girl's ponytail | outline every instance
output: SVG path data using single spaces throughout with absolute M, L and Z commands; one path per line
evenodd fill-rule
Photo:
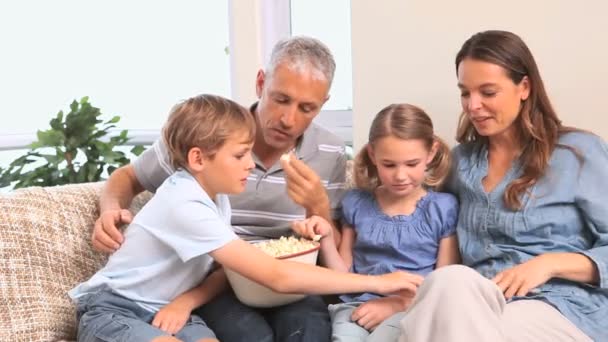
M 368 153 L 368 145 L 370 144 L 365 144 L 360 150 L 356 156 L 354 160 L 353 173 L 354 180 L 356 187 L 368 191 L 373 192 L 376 187 L 379 186 L 379 181 L 377 169 L 371 160 Z
M 431 162 L 428 164 L 427 171 L 427 177 L 424 183 L 429 187 L 436 189 L 441 186 L 450 172 L 451 162 L 451 152 L 450 148 L 442 139 L 435 135 L 433 135 L 434 145 L 436 149 L 435 155 Z

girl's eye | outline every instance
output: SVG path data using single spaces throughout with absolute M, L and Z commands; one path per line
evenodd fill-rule
M 461 96 L 462 98 L 466 98 L 469 97 L 469 93 L 467 92 L 461 92 Z
M 487 91 L 489 92 L 482 92 L 482 95 L 485 97 L 492 97 L 496 95 L 496 92 L 491 92 Z
M 395 166 L 394 164 L 384 164 L 382 165 L 386 168 L 391 168 Z

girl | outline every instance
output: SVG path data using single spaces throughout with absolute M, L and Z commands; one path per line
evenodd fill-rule
M 323 235 L 321 247 L 323 261 L 331 269 L 359 274 L 376 275 L 399 270 L 425 275 L 438 267 L 459 262 L 455 230 L 458 208 L 456 198 L 452 195 L 431 190 L 441 184 L 449 170 L 450 154 L 448 146 L 433 133 L 433 125 L 428 115 L 419 108 L 406 104 L 392 104 L 378 113 L 371 125 L 368 144 L 361 150 L 355 161 L 355 182 L 358 188 L 348 192 L 342 202 L 343 210 L 342 241 L 338 250 L 335 246 L 332 232 L 315 224 L 314 218 L 294 224 L 294 230 L 305 236 Z M 398 322 L 412 299 L 411 294 L 388 296 L 384 297 L 369 293 L 340 296 L 343 303 L 329 306 L 333 329 L 333 341 L 395 341 L 399 335 Z
M 170 153 L 173 166 L 178 171 L 168 178 L 127 228 L 124 245 L 109 258 L 107 265 L 88 280 L 70 291 L 70 296 L 77 301 L 79 322 L 78 341 L 118 340 L 123 341 L 217 341 L 214 334 L 199 317 L 189 315 L 193 308 L 209 300 L 220 291 L 225 282 L 220 273 L 214 273 L 200 287 L 200 291 L 191 290 L 204 279 L 210 270 L 213 260 L 253 280 L 280 292 L 321 294 L 325 293 L 369 291 L 380 293 L 389 293 L 399 290 L 414 290 L 421 280 L 418 276 L 400 272 L 371 278 L 339 273 L 315 266 L 277 260 L 238 238 L 230 227 L 230 206 L 226 195 L 242 192 L 253 164 L 251 150 L 255 132 L 254 117 L 240 105 L 217 96 L 202 95 L 187 100 L 174 108 L 163 131 L 163 137 Z M 159 316 L 159 310 L 185 292 L 188 298 L 181 297 L 180 304 Z M 319 226 L 329 230 L 329 223 L 319 219 Z M 185 314 L 188 319 L 186 325 L 180 318 Z

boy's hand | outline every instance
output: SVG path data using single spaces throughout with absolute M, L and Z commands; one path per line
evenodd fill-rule
M 312 240 L 317 240 L 321 237 L 331 236 L 333 231 L 331 224 L 321 217 L 316 215 L 300 221 L 294 221 L 292 224 L 292 229 L 299 235 L 303 237 L 308 238 Z
M 152 322 L 152 325 L 168 333 L 173 335 L 180 331 L 184 327 L 191 315 L 191 308 L 184 305 L 177 301 L 173 301 L 162 308 L 157 312 Z
M 422 276 L 415 274 L 402 271 L 398 271 L 381 275 L 375 277 L 379 278 L 380 282 L 378 290 L 376 292 L 380 294 L 390 294 L 399 293 L 402 297 L 408 293 L 415 294 L 418 288 L 422 283 L 424 279 Z

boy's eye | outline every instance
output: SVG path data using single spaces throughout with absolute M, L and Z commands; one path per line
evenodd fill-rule
M 482 92 L 482 94 L 484 97 L 492 97 L 496 95 L 496 92 L 492 91 L 486 91 Z
M 469 95 L 469 93 L 467 92 L 461 92 L 461 97 L 464 98 L 468 97 Z
M 395 166 L 395 164 L 384 164 L 382 165 L 386 168 L 391 168 Z

